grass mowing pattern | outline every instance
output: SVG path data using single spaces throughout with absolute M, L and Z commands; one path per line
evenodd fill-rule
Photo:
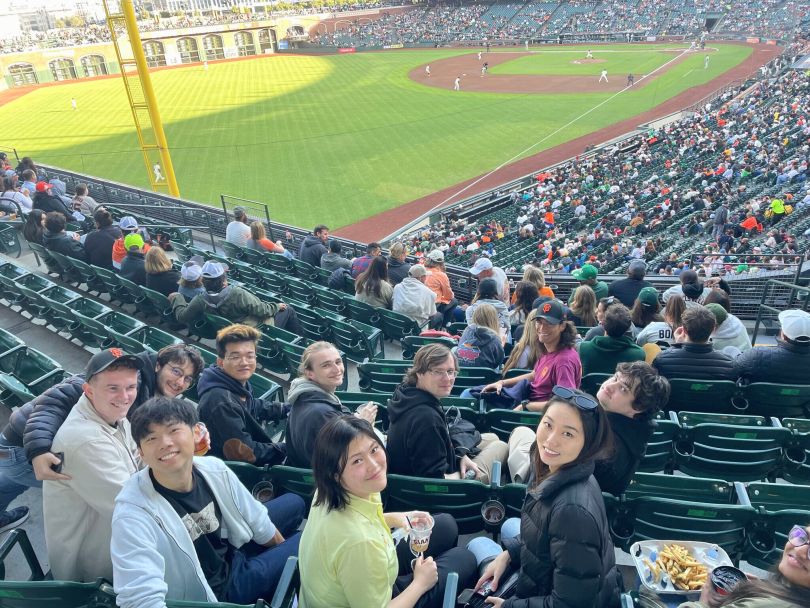
M 335 229 L 490 170 L 608 97 L 602 93 L 551 96 L 456 92 L 421 86 L 406 77 L 412 67 L 465 53 L 454 50 L 405 51 L 317 57 L 280 56 L 199 66 L 154 72 L 152 76 L 183 197 L 218 205 L 218 194 L 226 193 L 269 203 L 273 219 L 306 227 L 323 222 Z M 4 141 L 39 161 L 136 185 L 148 184 L 120 79 L 114 78 L 38 89 L 0 108 Z M 709 70 L 703 70 L 703 53 L 697 53 L 680 62 L 647 86 L 620 96 L 531 151 L 535 153 L 649 109 L 688 88 L 710 80 L 745 59 L 752 51 L 746 46 L 724 45 L 712 54 Z M 612 74 L 619 61 L 583 66 L 574 66 L 568 54 L 538 54 L 519 61 L 542 63 L 528 69 L 588 68 L 596 74 L 604 67 Z M 640 62 L 656 64 L 675 56 L 650 49 L 650 53 L 632 54 Z M 593 47 L 597 59 L 605 49 L 618 47 Z M 70 98 L 77 98 L 78 111 L 71 110 Z

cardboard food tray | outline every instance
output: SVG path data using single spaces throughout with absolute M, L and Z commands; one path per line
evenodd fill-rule
M 733 566 L 734 565 L 726 552 L 719 546 L 711 543 L 683 541 L 661 540 L 635 542 L 630 548 L 630 553 L 642 586 L 648 590 L 660 595 L 699 596 L 700 590 L 682 590 L 674 586 L 672 582 L 667 580 L 665 585 L 663 576 L 657 583 L 651 579 L 649 567 L 643 562 L 645 557 L 653 564 L 665 546 L 675 544 L 685 547 L 691 555 L 711 572 L 713 568 L 723 565 Z

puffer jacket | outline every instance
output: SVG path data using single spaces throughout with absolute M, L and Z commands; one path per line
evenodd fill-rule
M 320 267 L 321 256 L 328 253 L 328 249 L 320 238 L 314 235 L 308 235 L 301 244 L 298 255 L 299 259 L 316 267 Z
M 342 406 L 341 402 L 334 394 L 323 390 L 319 385 L 305 378 L 296 378 L 291 384 L 287 399 L 291 407 L 287 424 L 285 437 L 287 453 L 286 465 L 302 468 L 311 468 L 311 460 L 317 434 L 326 423 L 337 416 L 350 413 L 348 409 Z
M 513 566 L 521 568 L 515 595 L 503 604 L 503 608 L 547 608 L 553 606 L 569 608 L 617 608 L 620 603 L 619 575 L 615 565 L 614 545 L 611 540 L 603 499 L 598 483 L 592 474 L 594 470 L 593 460 L 560 470 L 529 490 L 521 511 L 520 536 L 503 541 Z
M 734 362 L 736 374 L 751 382 L 765 382 L 803 385 L 810 384 L 808 373 L 810 369 L 810 345 L 796 343 L 778 339 L 776 347 L 755 347 L 741 354 Z
M 653 361 L 653 365 L 661 375 L 669 379 L 678 378 L 709 380 L 729 380 L 736 381 L 739 375 L 734 366 L 734 361 L 727 355 L 719 351 L 714 351 L 711 343 L 699 344 L 687 343 L 673 345 L 660 353 Z

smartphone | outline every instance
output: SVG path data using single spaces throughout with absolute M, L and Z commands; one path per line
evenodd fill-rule
M 57 452 L 53 454 L 61 461 L 57 464 L 51 465 L 52 470 L 57 473 L 61 473 L 63 469 L 64 461 L 64 452 Z
M 469 588 L 462 591 L 459 595 L 457 599 L 457 604 L 464 605 L 468 604 L 475 594 L 475 589 Z

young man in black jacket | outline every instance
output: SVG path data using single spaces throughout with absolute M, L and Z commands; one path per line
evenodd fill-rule
M 241 324 L 234 324 L 219 331 L 216 338 L 217 362 L 203 370 L 198 387 L 200 420 L 206 424 L 211 436 L 211 454 L 220 458 L 248 462 L 259 466 L 283 463 L 286 454 L 284 443 L 275 443 L 260 424 L 259 419 L 279 420 L 287 415 L 282 404 L 267 403 L 261 399 L 254 397 L 250 379 L 256 371 L 256 349 L 261 333 L 253 327 Z
M 57 212 L 50 212 L 46 214 L 45 225 L 46 231 L 43 236 L 43 246 L 50 251 L 57 253 L 86 262 L 87 256 L 84 247 L 77 236 L 72 236 L 65 232 L 66 222 L 65 217 L 61 214 Z

